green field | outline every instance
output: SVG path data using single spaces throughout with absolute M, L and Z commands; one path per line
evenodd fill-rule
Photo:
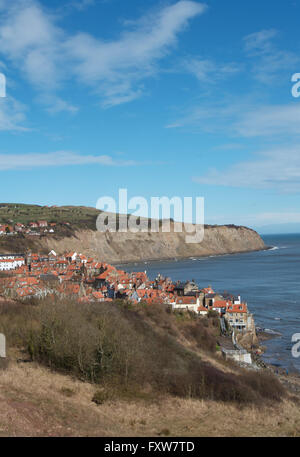
M 58 224 L 66 222 L 70 223 L 73 229 L 80 228 L 86 228 L 94 230 L 96 229 L 96 219 L 100 211 L 95 208 L 80 206 L 51 206 L 53 207 L 13 203 L 8 204 L 6 203 L 0 203 L 0 224 L 14 224 L 18 222 L 27 225 L 31 222 L 35 222 L 39 220 L 44 220 L 48 222 L 54 222 Z
M 70 223 L 70 227 L 73 231 L 77 229 L 85 229 L 96 230 L 96 220 L 101 211 L 93 207 L 79 206 L 45 206 L 25 204 L 15 203 L 0 203 L 0 224 L 8 224 L 12 225 L 18 222 L 27 225 L 31 222 L 35 222 L 43 219 L 49 223 L 54 222 L 58 224 L 62 224 L 66 222 Z M 218 227 L 215 225 L 205 225 L 205 228 Z M 119 227 L 119 216 L 117 213 L 117 231 Z M 238 229 L 240 227 L 233 225 L 227 225 L 229 227 Z M 151 220 L 148 218 L 148 226 L 151 227 Z M 160 226 L 162 225 L 162 221 L 160 219 Z M 170 220 L 173 221 L 172 217 Z
M 73 231 L 77 229 L 85 229 L 96 230 L 96 220 L 101 211 L 93 207 L 77 206 L 51 206 L 53 207 L 26 204 L 12 203 L 0 203 L 0 224 L 15 224 L 18 222 L 27 225 L 31 222 L 43 220 L 47 221 L 48 223 L 53 222 L 60 224 L 66 222 L 70 223 L 70 227 Z M 119 215 L 117 214 L 116 226 L 118 231 L 119 225 Z M 150 218 L 147 225 L 151 226 Z M 160 225 L 163 223 L 160 220 Z

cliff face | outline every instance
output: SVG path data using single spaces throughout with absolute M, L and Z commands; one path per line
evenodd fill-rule
M 201 243 L 193 244 L 187 244 L 185 241 L 185 233 L 129 233 L 104 233 L 88 230 L 82 230 L 75 232 L 74 236 L 60 239 L 46 238 L 43 239 L 43 248 L 49 250 L 53 249 L 60 254 L 67 250 L 81 252 L 99 259 L 106 262 L 113 263 L 129 262 L 133 261 L 167 259 L 224 254 L 261 250 L 266 247 L 260 236 L 254 231 L 245 227 L 225 226 L 208 226 L 205 230 L 204 238 Z

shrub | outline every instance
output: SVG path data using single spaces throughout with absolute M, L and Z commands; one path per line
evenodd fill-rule
M 99 390 L 95 392 L 92 398 L 92 402 L 96 403 L 97 405 L 101 405 L 105 403 L 106 402 L 111 399 L 111 398 L 107 391 L 105 391 Z
M 254 391 L 266 399 L 278 401 L 283 397 L 285 392 L 283 386 L 273 374 L 269 372 L 264 371 L 254 372 L 250 371 L 244 374 L 243 379 L 246 385 L 250 386 Z
M 169 429 L 163 428 L 165 429 L 163 429 L 157 434 L 160 436 L 169 436 L 171 433 Z
M 208 318 L 217 318 L 219 317 L 219 313 L 218 312 L 213 310 L 209 310 L 207 314 Z
M 199 348 L 211 352 L 215 352 L 217 343 L 216 333 L 216 329 L 214 328 L 213 321 L 209 321 L 206 317 L 205 319 L 198 319 L 194 322 L 186 324 L 183 330 L 185 335 L 189 339 L 193 339 L 196 343 Z
M 63 387 L 61 389 L 61 393 L 65 396 L 67 397 L 71 397 L 75 395 L 75 391 L 74 390 L 67 387 Z
M 216 330 L 212 319 L 194 319 L 187 316 L 182 320 L 167 312 L 164 306 L 156 305 L 143 308 L 135 307 L 129 309 L 114 303 L 80 303 L 69 300 L 55 301 L 46 298 L 37 306 L 19 306 L 14 309 L 7 307 L 0 307 L 0 331 L 8 335 L 10 344 L 14 343 L 19 347 L 26 347 L 32 359 L 53 369 L 74 375 L 84 381 L 88 381 L 105 387 L 104 391 L 98 390 L 92 400 L 99 403 L 108 400 L 107 392 L 120 392 L 138 397 L 150 386 L 151 394 L 166 393 L 180 397 L 207 398 L 220 401 L 244 403 L 272 400 L 277 401 L 281 399 L 284 393 L 282 386 L 275 380 L 266 374 L 248 372 L 238 375 L 223 372 L 207 363 L 203 362 L 198 355 L 188 350 L 179 342 L 183 334 L 191 341 L 206 351 L 216 351 Z M 206 328 L 204 322 L 208 323 Z

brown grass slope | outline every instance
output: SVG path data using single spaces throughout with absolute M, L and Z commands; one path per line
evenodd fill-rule
M 55 435 L 64 436 L 169 435 L 189 436 L 204 435 L 291 435 L 299 433 L 300 416 L 297 406 L 297 398 L 286 391 L 271 374 L 245 371 L 234 364 L 222 361 L 217 351 L 218 322 L 213 318 L 195 319 L 192 315 L 172 314 L 160 306 L 129 307 L 121 303 L 107 304 L 103 303 L 85 304 L 46 301 L 35 305 L 0 304 L 0 331 L 7 335 L 10 363 L 7 370 L 0 371 L 0 434 L 33 436 Z
M 122 302 L 110 303 L 79 303 L 75 301 L 55 301 L 47 299 L 34 306 L 10 305 L 1 304 L 0 329 L 6 336 L 9 345 L 25 349 L 33 360 L 58 371 L 71 374 L 82 380 L 92 382 L 119 392 L 121 388 L 138 393 L 149 387 L 153 393 L 160 392 L 182 397 L 206 398 L 230 402 L 234 401 L 242 404 L 267 401 L 279 401 L 283 395 L 283 390 L 278 382 L 267 374 L 254 374 L 241 370 L 235 374 L 219 369 L 213 364 L 203 360 L 197 352 L 198 348 L 213 355 L 216 351 L 219 328 L 218 318 L 207 318 L 199 319 L 191 315 L 171 313 L 168 308 L 161 305 L 141 305 L 133 306 Z
M 298 405 L 288 400 L 269 406 L 248 405 L 241 409 L 238 405 L 208 400 L 202 400 L 164 396 L 151 401 L 143 399 L 115 399 L 98 406 L 91 400 L 98 388 L 93 384 L 81 382 L 69 376 L 60 374 L 34 363 L 20 363 L 12 362 L 7 371 L 0 371 L 0 436 L 167 436 L 300 436 L 300 411 Z

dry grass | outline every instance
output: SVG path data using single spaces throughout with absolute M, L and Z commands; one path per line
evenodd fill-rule
M 1 321 L 0 328 L 7 336 L 8 352 L 11 362 L 7 371 L 0 370 L 0 436 L 295 436 L 300 435 L 300 414 L 297 403 L 291 401 L 276 379 L 263 374 L 252 373 L 222 359 L 214 350 L 217 328 L 210 322 L 203 326 L 210 331 L 209 335 L 203 331 L 202 325 L 187 316 L 175 316 L 156 308 L 126 309 L 115 304 L 87 307 L 61 302 L 57 304 L 49 303 L 39 307 L 0 307 Z M 89 363 L 93 367 L 98 349 L 102 355 L 100 362 L 107 369 L 93 377 L 89 376 Z M 106 360 L 102 358 L 106 353 L 111 356 Z M 16 361 L 25 358 L 28 363 Z M 32 360 L 28 354 L 35 355 Z
M 160 306 L 130 307 L 116 303 L 106 304 L 80 304 L 70 301 L 60 301 L 54 302 L 45 300 L 38 306 L 0 306 L 0 331 L 6 335 L 9 349 L 25 348 L 31 359 L 59 372 L 75 376 L 81 380 L 107 386 L 107 390 L 115 390 L 113 398 L 144 397 L 143 391 L 148 388 L 148 395 L 171 394 L 178 397 L 235 402 L 242 404 L 261 404 L 271 401 L 280 401 L 285 395 L 284 390 L 275 378 L 258 373 L 254 376 L 219 358 L 216 352 L 217 335 L 219 330 L 213 319 L 196 319 L 191 316 L 170 314 Z M 206 355 L 206 360 L 202 357 L 199 351 Z
M 110 401 L 98 406 L 91 401 L 98 387 L 91 384 L 81 382 L 68 376 L 52 372 L 33 363 L 20 363 L 12 362 L 6 371 L 0 371 L 0 436 L 164 436 L 167 432 L 173 436 L 300 436 L 300 411 L 298 405 L 286 400 L 273 407 L 259 407 L 249 406 L 241 408 L 233 405 L 204 400 L 173 398 L 165 396 L 154 401 L 137 400 L 129 401 Z M 71 396 L 65 395 L 65 391 L 72 392 Z

